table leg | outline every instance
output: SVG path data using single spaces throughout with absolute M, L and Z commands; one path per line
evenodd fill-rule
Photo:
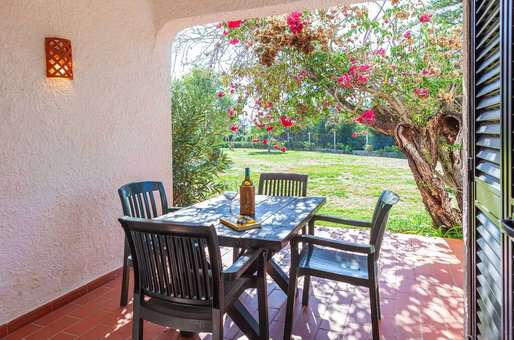
M 281 289 L 287 294 L 288 292 L 289 282 L 289 278 L 288 276 L 273 259 L 270 258 L 267 265 L 267 269 L 268 273 Z
M 250 313 L 239 300 L 234 302 L 228 310 L 228 314 L 235 324 L 239 327 L 241 331 L 247 335 L 249 339 L 258 339 L 259 331 L 259 326 L 257 322 Z
M 266 268 L 268 260 L 266 253 L 262 253 L 259 259 L 258 272 L 258 280 L 257 287 L 258 301 L 259 323 L 259 335 L 261 339 L 269 339 L 269 329 L 268 306 L 267 281 L 267 268 Z

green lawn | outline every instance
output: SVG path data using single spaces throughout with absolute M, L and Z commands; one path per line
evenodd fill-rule
M 243 178 L 245 167 L 251 167 L 253 183 L 257 186 L 258 176 L 261 172 L 295 172 L 309 175 L 308 195 L 327 196 L 327 202 L 320 213 L 359 219 L 370 219 L 373 211 L 374 205 L 382 189 L 389 189 L 399 194 L 401 201 L 391 211 L 388 227 L 389 231 L 435 236 L 449 236 L 432 227 L 431 220 L 425 210 L 406 160 L 398 159 L 298 151 L 289 151 L 285 154 L 276 152 L 269 153 L 263 150 L 243 149 L 225 150 L 233 162 L 232 166 L 226 173 L 221 176 L 229 190 L 237 190 Z

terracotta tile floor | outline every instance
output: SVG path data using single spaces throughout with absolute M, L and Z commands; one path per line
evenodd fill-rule
M 462 241 L 397 234 L 386 234 L 381 254 L 381 273 L 380 277 L 382 314 L 381 333 L 382 339 L 463 339 L 464 308 L 463 295 L 464 268 L 463 263 L 464 252 Z M 5 339 L 131 339 L 131 306 L 119 308 L 120 282 L 119 278 L 104 285 L 61 308 L 8 335 Z M 313 339 L 371 339 L 371 330 L 368 293 L 366 289 L 314 278 L 311 292 L 310 305 L 305 309 L 297 302 L 294 329 L 294 338 Z M 270 280 L 269 289 L 269 306 L 270 334 L 273 339 L 281 339 L 283 329 L 286 295 Z M 317 228 L 317 234 L 345 240 L 366 240 L 366 233 L 347 229 Z M 179 339 L 177 331 L 145 322 L 145 339 Z M 225 335 L 227 339 L 241 339 L 245 338 L 228 317 L 225 322 Z M 256 312 L 256 299 L 253 291 L 249 291 L 241 300 L 251 311 Z M 280 263 L 287 269 L 288 255 L 286 250 L 276 256 Z M 224 259 L 231 261 L 230 249 L 224 249 Z M 210 338 L 210 334 L 200 334 L 198 338 Z

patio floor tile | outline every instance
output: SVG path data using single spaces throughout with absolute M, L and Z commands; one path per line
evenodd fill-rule
M 462 339 L 464 323 L 464 293 L 463 288 L 464 266 L 464 249 L 462 240 L 449 240 L 411 235 L 386 234 L 380 260 L 380 288 L 382 319 L 380 323 L 381 338 L 398 340 L 417 339 Z M 121 278 L 118 277 L 62 307 L 13 332 L 3 339 L 130 339 L 132 328 L 132 304 L 120 309 L 119 302 Z M 300 291 L 296 300 L 293 333 L 293 339 L 371 339 L 371 325 L 368 289 L 312 277 L 309 304 L 306 308 L 301 305 L 303 278 L 298 283 Z M 284 325 L 286 296 L 270 279 L 268 288 L 269 304 L 270 335 L 272 339 L 282 339 Z M 347 229 L 317 228 L 317 235 L 350 241 L 366 242 L 367 237 L 364 232 Z M 182 339 L 176 330 L 145 322 L 145 339 L 172 340 Z M 228 316 L 225 320 L 225 339 L 247 339 Z M 247 291 L 241 299 L 253 315 L 257 315 L 257 305 L 255 291 Z M 287 268 L 289 264 L 288 248 L 274 257 L 283 268 Z M 231 249 L 223 249 L 222 254 L 227 264 L 231 259 Z M 210 334 L 200 334 L 187 339 L 211 339 Z

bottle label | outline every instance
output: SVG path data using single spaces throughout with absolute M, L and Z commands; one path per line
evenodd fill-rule
M 240 213 L 241 215 L 250 216 L 254 216 L 255 214 L 255 187 L 253 186 L 242 186 L 240 189 Z

